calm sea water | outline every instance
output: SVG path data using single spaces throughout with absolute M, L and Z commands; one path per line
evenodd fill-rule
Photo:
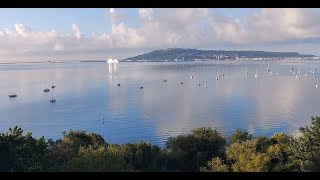
M 190 132 L 192 128 L 207 126 L 216 127 L 223 135 L 229 135 L 237 128 L 246 129 L 255 135 L 265 135 L 270 136 L 276 132 L 296 133 L 299 127 L 309 125 L 311 115 L 320 115 L 320 88 L 315 87 L 320 76 L 319 62 L 315 61 L 293 62 L 286 61 L 276 62 L 258 62 L 216 61 L 215 62 L 169 63 L 122 63 L 111 65 L 104 63 L 77 63 L 64 63 L 0 64 L 0 131 L 4 132 L 10 127 L 17 125 L 39 137 L 43 135 L 47 138 L 57 139 L 62 137 L 61 131 L 72 129 L 77 130 L 84 130 L 100 134 L 110 143 L 125 143 L 146 140 L 158 145 L 162 146 L 168 137 Z M 11 100 L 8 96 L 12 91 L 19 96 Z M 54 104 L 48 102 L 52 96 L 57 100 Z M 272 72 L 272 76 L 267 72 L 268 64 Z M 49 93 L 42 92 L 47 87 L 51 89 Z M 296 70 L 296 74 L 290 71 L 293 66 Z M 50 88 L 53 84 L 57 86 L 54 90 Z M 316 68 L 318 69 L 315 73 L 309 72 Z M 163 83 L 164 78 L 169 81 Z M 215 78 L 220 75 L 219 81 Z M 253 76 L 257 73 L 257 79 Z

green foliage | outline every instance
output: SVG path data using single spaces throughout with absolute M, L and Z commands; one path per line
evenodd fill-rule
M 9 132 L 0 134 L 0 171 L 48 171 L 50 166 L 48 159 L 49 155 L 48 146 L 45 141 L 44 137 L 37 139 L 33 138 L 31 133 L 27 132 L 26 135 L 23 135 L 23 130 L 17 126 L 13 128 L 9 128 Z
M 204 167 L 200 167 L 200 171 L 203 172 L 229 172 L 229 168 L 227 164 L 225 164 L 223 160 L 222 160 L 218 157 L 214 158 L 211 158 L 213 159 L 206 164 L 208 165 Z
M 157 146 L 153 146 L 148 142 L 139 142 L 134 144 L 130 143 L 121 146 L 121 151 L 123 155 L 124 159 L 126 163 L 132 166 L 135 171 L 158 171 L 162 168 L 163 162 L 162 158 L 161 149 Z
M 213 157 L 220 156 L 224 156 L 224 152 L 226 143 L 226 140 L 220 134 L 216 129 L 208 128 L 199 128 L 197 129 L 193 129 L 190 134 L 186 135 L 180 135 L 174 138 L 170 138 L 166 144 L 166 148 L 168 160 L 168 169 L 186 171 L 199 171 L 201 165 L 203 165 L 209 161 Z
M 236 129 L 236 131 L 232 134 L 229 136 L 229 143 L 232 144 L 236 142 L 240 142 L 239 143 L 249 140 L 252 140 L 253 139 L 253 135 L 251 134 L 246 130 Z
M 293 166 L 299 171 L 314 171 L 319 172 L 320 170 L 320 117 L 311 117 L 311 125 L 309 126 L 304 127 L 300 128 L 300 132 L 302 133 L 302 136 L 297 139 L 291 146 Z
M 74 158 L 75 158 L 79 151 L 80 147 L 85 147 L 92 146 L 93 148 L 97 148 L 101 145 L 107 144 L 104 140 L 100 135 L 93 133 L 86 134 L 86 132 L 84 131 L 74 131 L 70 130 L 68 133 L 64 132 L 63 133 L 63 139 L 60 139 L 55 142 L 50 141 L 51 157 L 52 163 L 53 163 L 56 170 L 64 163 Z
M 94 148 L 93 146 L 88 146 L 90 147 L 80 147 L 77 156 L 71 160 L 64 164 L 62 169 L 63 171 L 72 172 L 116 172 L 125 171 L 126 169 L 126 165 L 120 154 L 114 152 L 110 150 L 104 146 L 102 146 Z
M 269 171 L 275 172 L 288 171 L 292 171 L 290 167 L 290 151 L 289 149 L 291 141 L 292 143 L 293 138 L 286 135 L 287 134 L 281 133 L 277 133 L 272 136 L 270 140 L 272 145 L 268 148 L 267 152 L 270 158 L 270 163 L 268 172 Z
M 260 136 L 256 138 L 256 151 L 259 152 L 263 153 L 267 152 L 267 151 L 269 147 L 272 143 L 271 144 L 270 138 L 269 138 L 265 136 Z
M 231 167 L 234 172 L 266 172 L 268 169 L 268 164 L 270 163 L 270 159 L 268 155 L 265 153 L 261 153 L 257 152 L 256 148 L 258 141 L 257 139 L 251 141 L 247 141 L 240 143 L 237 142 L 228 147 L 227 146 L 226 152 L 228 159 L 232 162 L 232 166 Z
M 320 171 L 320 117 L 312 117 L 311 125 L 299 129 L 302 135 L 298 138 L 294 138 L 283 133 L 276 133 L 270 138 L 264 136 L 260 136 L 255 138 L 245 130 L 236 130 L 229 138 L 230 145 L 226 148 L 226 140 L 218 133 L 216 129 L 208 128 L 200 128 L 191 130 L 191 134 L 181 135 L 169 139 L 164 149 L 154 146 L 148 142 L 131 143 L 120 145 L 115 144 L 111 145 L 107 143 L 100 135 L 83 131 L 71 131 L 63 133 L 63 138 L 56 141 L 50 139 L 46 142 L 44 137 L 37 139 L 33 138 L 29 132 L 24 135 L 22 129 L 17 127 L 10 128 L 8 132 L 0 134 L 0 171 L 86 171 L 90 172 L 121 171 L 188 171 L 217 172 L 266 172 L 295 171 Z

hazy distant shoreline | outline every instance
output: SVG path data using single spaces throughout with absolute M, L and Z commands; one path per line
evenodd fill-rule
M 299 62 L 304 61 L 316 61 L 320 60 L 320 58 L 318 59 L 280 59 L 276 60 L 264 59 L 259 60 L 249 59 L 235 60 L 237 59 L 223 60 L 215 60 L 217 59 L 211 60 L 207 60 L 187 61 L 161 61 L 151 60 L 131 61 L 126 61 L 120 60 L 120 63 L 141 63 L 154 62 L 165 63 L 184 62 L 214 62 L 218 61 L 223 62 L 235 61 L 239 62 L 252 61 L 258 62 L 256 61 L 269 61 L 273 62 L 282 61 Z M 53 63 L 51 64 L 68 63 L 107 63 L 107 61 L 99 60 L 67 60 L 63 61 L 50 62 L 46 61 L 24 61 L 4 62 L 0 62 L 0 65 L 4 65 L 23 64 L 48 64 Z

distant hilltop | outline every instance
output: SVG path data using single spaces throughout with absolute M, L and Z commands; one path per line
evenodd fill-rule
M 149 62 L 184 61 L 195 61 L 218 60 L 276 60 L 288 58 L 301 58 L 299 59 L 308 58 L 313 58 L 316 56 L 305 54 L 300 54 L 297 52 L 278 52 L 256 51 L 236 51 L 214 50 L 202 50 L 194 49 L 172 48 L 164 49 L 155 50 L 151 52 L 136 56 L 127 58 L 121 61 L 132 62 L 138 62 L 142 61 L 143 62 L 147 61 Z

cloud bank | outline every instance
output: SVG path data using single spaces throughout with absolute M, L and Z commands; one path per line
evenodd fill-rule
M 63 60 L 80 59 L 88 60 L 92 59 L 123 58 L 134 55 L 154 49 L 173 47 L 211 49 L 261 50 L 282 51 L 297 51 L 301 53 L 310 53 L 317 54 L 317 49 L 319 49 L 320 27 L 320 9 L 261 9 L 258 13 L 245 16 L 240 19 L 227 16 L 219 13 L 213 9 L 160 9 L 142 8 L 138 10 L 138 25 L 135 27 L 130 27 L 127 21 L 127 17 L 116 9 L 112 8 L 106 10 L 106 14 L 111 23 L 111 31 L 100 34 L 83 34 L 81 31 L 81 24 L 71 23 L 72 35 L 59 33 L 53 30 L 46 32 L 33 31 L 32 28 L 24 24 L 15 24 L 13 29 L 6 29 L 0 30 L 0 60 L 42 60 L 46 58 L 54 58 Z

